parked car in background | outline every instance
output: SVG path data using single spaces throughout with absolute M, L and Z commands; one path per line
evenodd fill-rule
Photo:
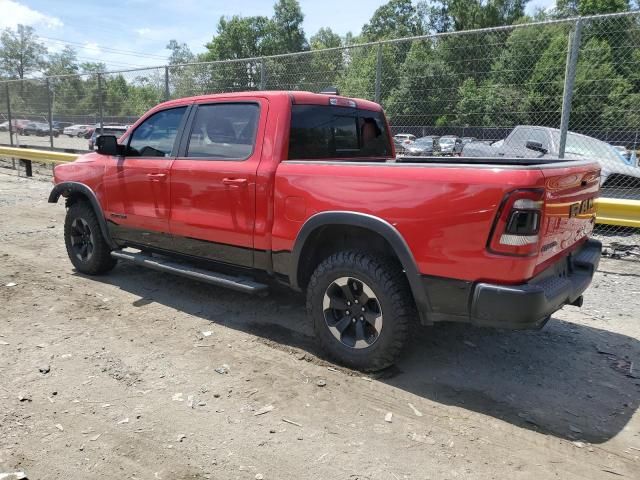
M 53 137 L 58 137 L 60 133 L 59 129 L 52 125 L 51 128 L 48 123 L 42 122 L 36 122 L 36 136 L 47 136 L 51 133 Z
M 48 123 L 40 122 L 28 122 L 23 124 L 16 129 L 17 133 L 24 136 L 34 135 L 35 136 L 48 136 L 50 133 L 50 128 Z M 56 128 L 51 128 L 51 132 L 54 137 L 58 137 L 60 132 Z
M 396 156 L 397 155 L 405 155 L 407 150 L 406 151 L 406 146 L 403 142 L 403 140 L 394 137 L 392 138 L 395 149 Z
M 630 150 L 626 147 L 617 145 L 618 146 L 613 146 L 615 149 L 621 156 L 627 165 L 636 166 L 638 165 L 637 160 L 637 156 L 635 150 Z
M 36 135 L 38 130 L 38 122 L 29 121 L 25 123 L 23 123 L 19 126 L 18 126 L 16 130 L 19 135 L 27 136 L 32 135 Z
M 66 127 L 63 132 L 66 135 L 70 137 L 76 137 L 80 138 L 84 137 L 88 130 L 93 131 L 94 127 L 91 125 L 80 124 L 77 124 Z
M 462 144 L 464 145 L 471 142 L 477 141 L 478 140 L 474 137 L 462 137 Z
M 447 135 L 439 138 L 440 151 L 442 155 L 460 155 L 462 151 L 463 147 L 462 139 L 460 137 Z
M 71 122 L 55 121 L 50 122 L 52 123 L 53 128 L 54 128 L 60 132 L 63 132 L 64 129 L 74 124 Z
M 12 129 L 14 133 L 18 132 L 19 127 L 23 126 L 24 125 L 30 121 L 26 120 L 17 120 L 15 119 L 11 121 Z M 3 121 L 5 122 L 0 123 L 0 131 L 9 131 L 9 121 Z
M 92 133 L 88 143 L 88 149 L 92 151 L 95 147 L 97 137 L 104 135 L 113 135 L 119 137 L 123 135 L 127 130 L 127 127 L 123 125 L 104 125 L 100 134 L 100 127 L 98 126 L 95 127 Z
M 520 125 L 515 127 L 505 140 L 488 145 L 481 142 L 473 142 L 464 146 L 462 157 L 500 157 L 504 156 L 519 158 L 557 158 L 559 154 L 560 130 L 548 127 Z M 627 164 L 623 156 L 612 145 L 592 137 L 568 131 L 565 152 L 565 159 L 583 159 L 597 161 L 601 167 L 601 186 L 640 184 L 640 168 L 636 165 Z
M 416 140 L 416 136 L 411 134 L 404 133 L 400 133 L 393 136 L 394 140 L 396 140 L 405 145 L 413 142 Z
M 415 156 L 430 156 L 435 155 L 440 152 L 440 148 L 439 137 L 435 136 L 427 136 L 416 139 L 413 143 L 407 145 L 405 149 L 406 151 L 406 155 Z

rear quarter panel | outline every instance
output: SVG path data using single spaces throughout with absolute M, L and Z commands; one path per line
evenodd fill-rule
M 377 216 L 392 224 L 406 240 L 422 274 L 469 280 L 498 281 L 505 283 L 515 283 L 532 276 L 536 263 L 536 258 L 510 257 L 490 254 L 486 247 L 498 206 L 507 191 L 525 187 L 544 187 L 545 179 L 539 169 L 483 167 L 451 164 L 447 165 L 422 164 L 313 162 L 285 161 L 278 166 L 275 183 L 275 210 L 272 245 L 273 251 L 290 251 L 297 234 L 305 220 L 316 213 L 330 210 L 353 211 Z

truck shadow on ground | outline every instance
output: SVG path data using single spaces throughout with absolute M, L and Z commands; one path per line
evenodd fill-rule
M 620 433 L 640 405 L 640 377 L 632 369 L 640 360 L 640 342 L 632 337 L 553 318 L 541 331 L 514 332 L 475 328 L 468 325 L 445 324 L 418 328 L 409 347 L 396 366 L 373 376 L 376 380 L 439 403 L 485 414 L 524 428 L 570 440 L 602 443 Z M 128 265 L 119 265 L 110 276 L 91 277 L 118 287 L 139 297 L 132 305 L 142 308 L 149 303 L 159 303 L 182 312 L 238 330 L 253 334 L 280 345 L 296 347 L 323 358 L 313 339 L 311 325 L 305 314 L 304 297 L 276 285 L 268 298 L 259 298 Z

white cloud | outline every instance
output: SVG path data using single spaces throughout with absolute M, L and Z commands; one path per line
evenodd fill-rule
M 91 55 L 94 56 L 99 55 L 103 52 L 102 51 L 97 43 L 93 42 L 86 42 L 82 48 L 81 54 Z
M 141 29 L 136 29 L 135 32 L 140 36 L 147 36 L 153 31 L 149 28 L 139 28 Z
M 556 0 L 531 0 L 526 7 L 526 12 L 531 14 L 535 13 L 539 9 L 547 11 L 555 8 L 556 4 Z
M 19 24 L 34 26 L 41 26 L 53 29 L 62 27 L 63 23 L 58 17 L 47 15 L 41 12 L 35 10 L 14 0 L 0 0 L 0 29 L 7 28 L 14 28 Z

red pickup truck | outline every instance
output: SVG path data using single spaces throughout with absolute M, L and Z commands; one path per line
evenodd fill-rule
M 319 343 L 337 360 L 355 369 L 376 370 L 392 364 L 405 344 L 411 323 L 418 319 L 423 325 L 446 320 L 503 328 L 539 328 L 564 304 L 580 305 L 600 258 L 601 243 L 589 239 L 595 220 L 594 200 L 599 190 L 599 165 L 592 162 L 526 158 L 396 159 L 389 127 L 379 104 L 328 94 L 274 91 L 209 95 L 165 102 L 148 112 L 118 140 L 112 136 L 99 136 L 97 150 L 56 168 L 49 203 L 66 197 L 65 243 L 71 262 L 80 273 L 101 274 L 111 270 L 119 259 L 250 293 L 265 294 L 270 281 L 279 281 L 306 293 L 308 313 L 312 318 Z

